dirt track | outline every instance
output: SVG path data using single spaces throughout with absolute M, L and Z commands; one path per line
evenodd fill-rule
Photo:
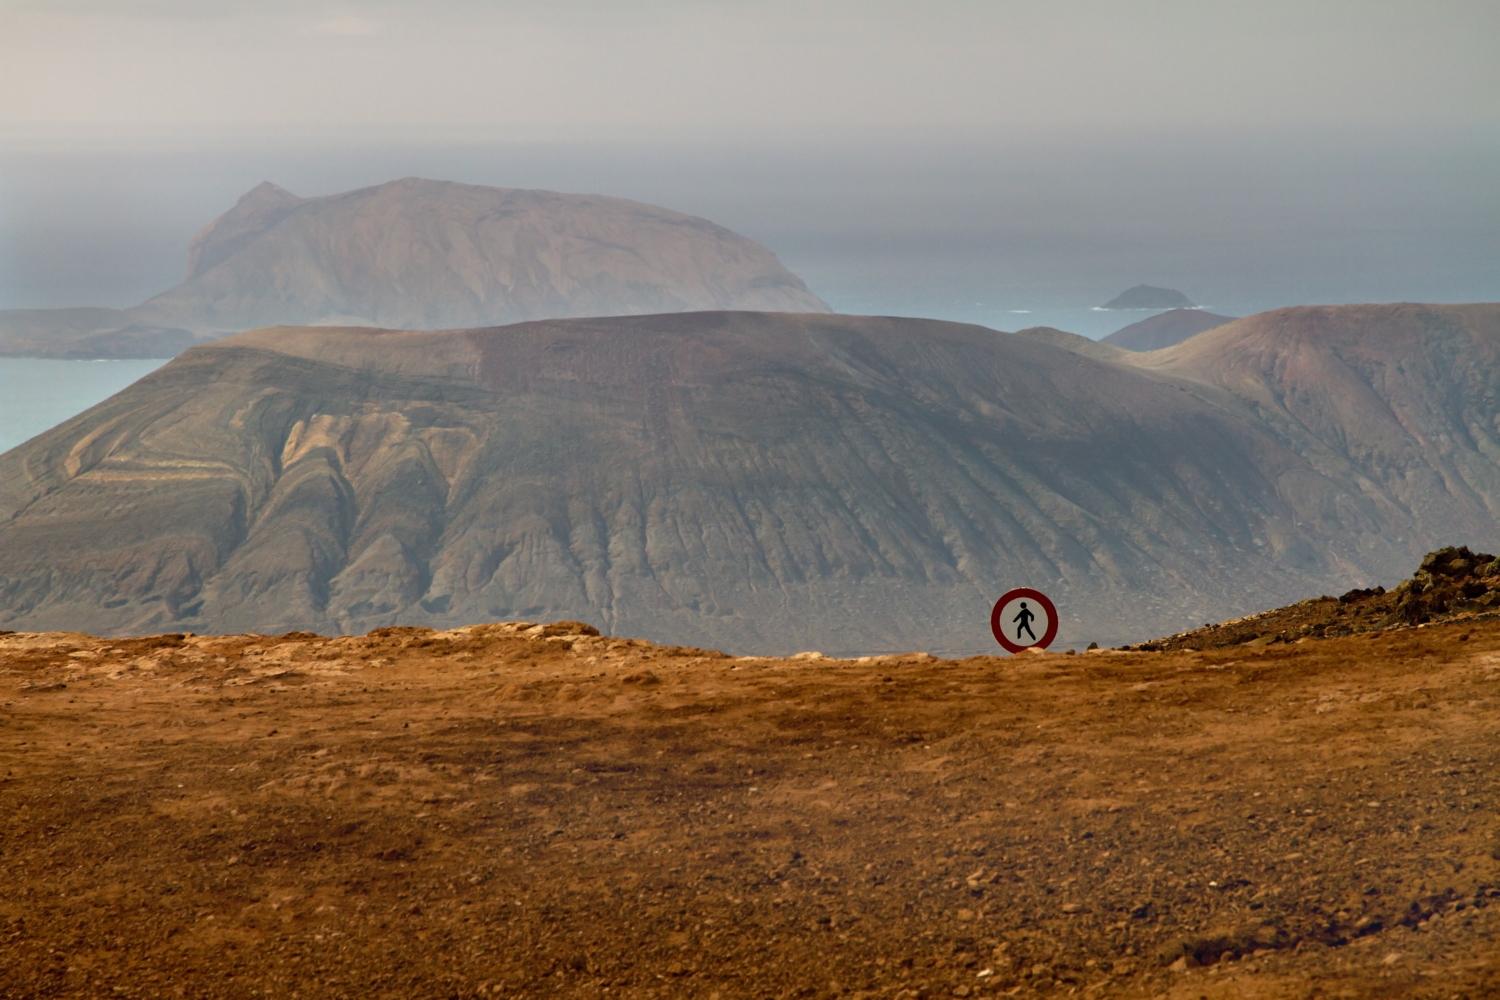
M 1500 752 L 1500 623 L 1484 622 L 1216 651 L 936 660 L 918 655 L 869 661 L 749 660 L 579 634 L 578 628 L 488 626 L 448 633 L 402 628 L 355 638 L 0 636 L 0 997 L 941 997 L 1480 997 L 1500 995 L 1500 846 L 1495 769 Z

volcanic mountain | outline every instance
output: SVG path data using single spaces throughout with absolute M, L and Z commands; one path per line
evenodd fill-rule
M 130 310 L 82 309 L 8 311 L 0 315 L 0 353 L 11 355 L 101 357 L 174 355 L 198 340 L 269 324 L 336 324 L 428 329 L 502 324 L 538 318 L 645 314 L 712 309 L 827 311 L 827 306 L 763 246 L 703 219 L 619 198 L 494 188 L 410 178 L 328 197 L 300 198 L 270 183 L 261 184 L 192 238 L 185 283 Z
M 1196 308 L 1182 308 L 1168 311 L 1128 325 L 1104 338 L 1102 342 L 1130 351 L 1141 352 L 1152 351 L 1172 346 L 1198 334 L 1233 321 L 1235 317 L 1222 316 Z
M 1142 284 L 1133 287 L 1125 291 L 1099 308 L 1108 310 L 1163 309 L 1194 308 L 1194 303 L 1178 290 L 1155 287 Z
M 125 391 L 0 458 L 0 627 L 29 629 L 357 632 L 380 625 L 561 617 L 680 643 L 755 652 L 989 649 L 989 603 L 1011 585 L 1039 586 L 1060 605 L 1063 644 L 1138 640 L 1318 593 L 1393 581 L 1439 538 L 1495 550 L 1500 492 L 1500 305 L 1302 308 L 1247 318 L 1170 349 L 1117 362 L 1086 357 L 1040 338 L 930 320 L 722 312 L 539 322 L 445 333 L 327 328 L 266 328 L 195 348 Z

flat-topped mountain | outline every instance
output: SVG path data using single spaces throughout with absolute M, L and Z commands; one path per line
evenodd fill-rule
M 1103 343 L 1134 352 L 1154 351 L 1177 344 L 1204 331 L 1232 322 L 1236 317 L 1221 316 L 1198 308 L 1182 308 L 1171 310 L 1128 325 L 1102 339 Z
M 1326 592 L 1397 580 L 1438 538 L 1495 550 L 1500 449 L 1500 306 L 1286 310 L 1240 321 L 1163 352 L 1098 360 L 1047 341 L 960 324 L 905 319 L 723 312 L 544 322 L 440 333 L 326 328 L 265 328 L 194 349 L 113 398 L 0 458 L 0 628 L 130 631 L 356 631 L 396 623 L 448 625 L 522 617 L 585 620 L 609 632 L 752 652 L 990 649 L 988 606 L 1008 586 L 1035 585 L 1059 603 L 1063 644 L 1128 642 Z
M 1179 291 L 1142 284 L 1126 290 L 1099 308 L 1112 310 L 1193 308 L 1195 304 Z
M 318 198 L 302 198 L 265 182 L 192 238 L 185 283 L 129 310 L 30 310 L 0 313 L 0 353 L 40 356 L 173 356 L 197 339 L 273 324 L 332 324 L 431 329 L 495 325 L 533 319 L 727 309 L 821 312 L 829 308 L 763 246 L 703 219 L 619 198 L 495 188 L 409 178 L 370 188 Z

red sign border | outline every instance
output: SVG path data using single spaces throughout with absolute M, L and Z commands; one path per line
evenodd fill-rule
M 1031 588 L 1014 588 L 1003 595 L 994 605 L 991 615 L 991 625 L 992 633 L 999 644 L 1012 654 L 1018 654 L 1028 649 L 1040 648 L 1047 649 L 1055 639 L 1059 625 L 1057 612 L 1054 604 L 1048 597 L 1039 591 Z M 1038 642 L 1029 646 L 1022 646 L 1008 640 L 1004 634 L 999 618 L 1002 608 L 1010 601 L 1022 598 L 1033 599 L 1046 610 L 1049 620 L 1048 628 Z

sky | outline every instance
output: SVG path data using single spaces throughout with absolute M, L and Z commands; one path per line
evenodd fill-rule
M 1045 2 L 675 2 L 302 2 L 214 0 L 0 0 L 0 306 L 131 305 L 180 281 L 190 235 L 262 179 L 310 197 L 413 175 L 480 183 L 621 195 L 705 216 L 764 242 L 837 309 L 969 319 L 1011 329 L 1046 318 L 1097 337 L 1122 323 L 1089 309 L 1136 282 L 1179 287 L 1197 302 L 1238 313 L 1300 302 L 1500 299 L 1500 2 L 1057 1 Z

